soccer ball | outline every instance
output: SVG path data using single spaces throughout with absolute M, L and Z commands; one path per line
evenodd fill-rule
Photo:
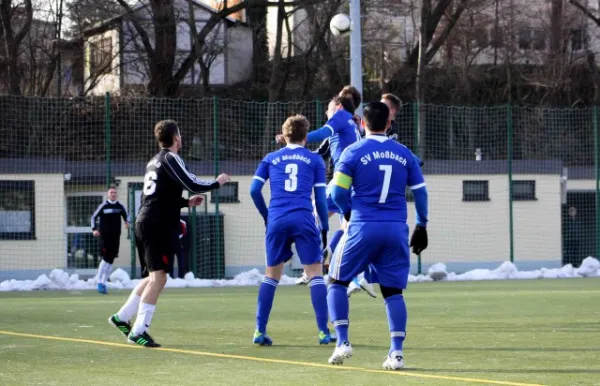
M 349 35 L 351 31 L 351 21 L 350 17 L 344 14 L 337 14 L 331 19 L 330 24 L 330 29 L 333 35 L 337 37 L 343 37 Z

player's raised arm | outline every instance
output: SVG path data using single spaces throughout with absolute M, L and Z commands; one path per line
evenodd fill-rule
M 416 226 L 410 241 L 410 245 L 413 249 L 413 253 L 419 254 L 428 247 L 428 238 L 426 228 L 428 220 L 428 195 L 424 178 L 420 166 L 419 167 L 420 160 L 415 156 L 409 170 L 408 175 L 407 183 L 413 194 L 416 211 Z
M 251 184 L 250 189 L 250 194 L 255 206 L 263 218 L 265 224 L 267 223 L 268 209 L 266 203 L 262 194 L 262 189 L 266 181 L 269 177 L 269 168 L 268 163 L 266 157 L 259 165 L 256 171 Z
M 321 224 L 322 230 L 326 234 L 329 229 L 328 212 L 326 195 L 325 166 L 323 160 L 319 159 L 317 165 L 315 166 L 314 187 L 313 186 L 315 197 L 315 205 L 319 219 Z
M 168 153 L 165 158 L 165 169 L 170 176 L 176 181 L 179 181 L 185 189 L 193 193 L 201 193 L 217 189 L 231 179 L 227 174 L 222 174 L 215 180 L 203 180 L 199 179 L 193 174 L 188 171 L 182 159 L 176 154 L 172 153 Z
M 351 209 L 349 200 L 348 191 L 352 183 L 353 172 L 350 166 L 350 161 L 351 153 L 347 148 L 342 154 L 335 171 L 332 183 L 331 192 L 331 196 L 334 202 L 344 214 L 344 217 L 348 222 L 350 218 L 350 209 Z

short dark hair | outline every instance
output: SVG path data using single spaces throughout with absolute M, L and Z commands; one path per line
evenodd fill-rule
M 333 100 L 336 105 L 342 105 L 343 109 L 350 113 L 350 114 L 354 114 L 356 107 L 352 99 L 349 95 L 347 95 L 341 96 L 339 95 L 335 97 L 334 96 Z
M 112 184 L 110 185 L 109 186 L 107 190 L 108 191 L 113 189 L 116 190 L 116 185 Z
M 387 128 L 387 124 L 389 120 L 390 111 L 388 107 L 385 103 L 381 102 L 371 102 L 364 107 L 363 114 L 363 118 L 365 122 L 368 129 L 373 132 L 384 132 Z
M 298 114 L 293 116 L 288 117 L 282 126 L 282 132 L 284 137 L 291 143 L 299 143 L 305 140 L 310 126 L 308 119 L 302 115 Z
M 155 126 L 154 131 L 154 135 L 157 141 L 162 148 L 167 148 L 173 145 L 173 140 L 175 136 L 179 135 L 179 128 L 177 124 L 174 120 L 163 120 L 158 122 Z
M 359 106 L 361 104 L 362 100 L 361 94 L 356 87 L 349 85 L 348 85 L 344 87 L 343 88 L 338 95 L 340 96 L 344 96 L 349 97 L 351 98 L 355 107 L 355 108 Z
M 389 93 L 384 93 L 381 98 L 387 101 L 397 110 L 401 109 L 402 103 L 401 99 L 397 96 L 393 94 Z

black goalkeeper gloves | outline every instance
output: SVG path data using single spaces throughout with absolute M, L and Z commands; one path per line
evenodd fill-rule
M 412 252 L 417 255 L 427 248 L 428 244 L 428 237 L 426 227 L 420 225 L 416 225 L 416 226 L 411 237 L 409 246 L 412 247 Z

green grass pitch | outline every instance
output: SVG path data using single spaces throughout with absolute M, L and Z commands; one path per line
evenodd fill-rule
M 350 299 L 351 338 L 355 355 L 345 363 L 353 369 L 330 368 L 326 362 L 334 347 L 318 345 L 308 288 L 304 287 L 279 287 L 268 330 L 274 341 L 273 347 L 256 347 L 251 342 L 255 320 L 256 287 L 166 290 L 160 299 L 151 330 L 152 335 L 169 350 L 155 350 L 123 345 L 125 338 L 106 321 L 119 308 L 128 295 L 129 291 L 114 291 L 105 296 L 90 291 L 80 292 L 57 291 L 0 294 L 0 385 L 7 385 L 288 385 L 474 385 L 494 382 L 549 385 L 600 385 L 600 279 L 571 279 L 567 280 L 423 283 L 410 285 L 405 295 L 409 310 L 408 336 L 405 346 L 406 369 L 401 372 L 379 372 L 390 342 L 382 299 L 373 299 L 361 292 Z M 7 332 L 89 340 L 88 342 L 8 335 Z M 263 358 L 290 362 L 267 362 Z M 210 356 L 205 353 L 222 354 L 226 356 Z M 257 360 L 229 356 L 253 357 Z

